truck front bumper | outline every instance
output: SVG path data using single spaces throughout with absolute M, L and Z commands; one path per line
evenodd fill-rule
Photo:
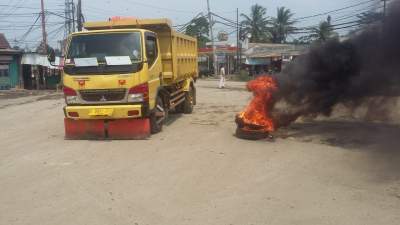
M 75 120 L 67 118 L 64 118 L 65 134 L 65 139 L 147 139 L 150 135 L 150 122 L 148 118 L 136 119 L 128 119 L 106 120 L 98 119 L 100 120 Z
M 64 107 L 65 119 L 64 118 L 65 134 L 66 139 L 144 139 L 150 136 L 150 121 L 147 117 L 147 108 L 142 105 L 105 105 L 101 106 L 68 106 Z
M 70 119 L 79 120 L 83 119 L 86 120 L 96 120 L 101 119 L 105 120 L 120 119 L 129 119 L 140 118 L 145 116 L 146 112 L 145 108 L 140 104 L 138 105 L 112 105 L 90 106 L 66 106 L 64 109 L 65 117 Z

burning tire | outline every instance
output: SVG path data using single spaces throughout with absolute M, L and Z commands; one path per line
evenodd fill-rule
M 273 132 L 275 128 L 274 123 L 272 119 L 269 114 L 269 110 L 272 102 L 272 93 L 277 89 L 277 85 L 274 79 L 270 76 L 261 76 L 256 79 L 248 82 L 247 85 L 248 90 L 253 92 L 254 97 L 244 111 L 243 111 L 237 115 L 235 121 L 237 125 L 236 136 L 239 138 L 250 140 L 257 140 L 269 138 L 272 139 L 270 132 Z
M 236 117 L 235 121 L 237 125 L 236 134 L 235 132 L 236 137 L 243 139 L 250 140 L 259 140 L 269 138 L 271 138 L 270 134 L 263 129 L 263 128 L 264 127 L 251 124 L 247 124 L 239 117 L 241 116 L 236 116 Z
M 249 140 L 259 140 L 263 139 L 270 138 L 270 135 L 264 131 L 262 130 L 249 130 L 245 128 L 243 128 L 237 127 L 235 135 L 239 138 Z

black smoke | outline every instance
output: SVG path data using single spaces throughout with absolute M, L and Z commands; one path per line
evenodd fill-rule
M 303 55 L 299 57 L 281 73 L 275 76 L 279 86 L 279 91 L 275 93 L 275 99 L 277 103 L 285 103 L 284 109 L 275 106 L 271 113 L 280 126 L 286 125 L 301 116 L 314 117 L 318 115 L 331 116 L 334 107 L 340 103 L 351 108 L 357 107 L 373 98 L 374 107 L 384 107 L 383 112 L 387 112 L 388 101 L 391 97 L 400 95 L 400 6 L 399 1 L 394 1 L 389 7 L 384 21 L 374 23 L 357 32 L 346 41 L 330 40 L 322 44 L 315 44 Z

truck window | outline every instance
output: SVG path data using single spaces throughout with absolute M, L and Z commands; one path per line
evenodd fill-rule
M 151 35 L 147 35 L 146 38 L 146 54 L 148 62 L 149 68 L 152 67 L 156 60 L 158 55 L 157 44 L 157 40 L 155 36 Z
M 142 45 L 141 43 L 142 37 L 140 32 L 132 31 L 132 32 L 90 33 L 72 36 L 66 56 L 66 62 L 72 62 L 64 66 L 64 72 L 71 75 L 83 75 L 94 74 L 103 75 L 119 73 L 136 73 L 142 69 Z M 76 66 L 75 61 L 82 61 L 83 58 L 90 58 L 90 62 L 97 61 L 98 66 L 92 66 L 97 63 L 88 63 L 85 65 L 80 65 Z
M 96 58 L 100 62 L 105 62 L 105 57 L 112 56 L 129 56 L 132 62 L 133 63 L 141 61 L 141 54 L 140 33 L 138 32 L 124 33 L 95 34 L 83 35 L 79 35 L 72 37 L 71 43 L 69 48 L 67 57 L 68 59 L 81 58 L 90 58 L 88 57 Z

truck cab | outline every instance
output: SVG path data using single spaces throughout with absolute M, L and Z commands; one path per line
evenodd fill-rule
M 168 111 L 173 110 L 178 112 L 191 113 L 195 102 L 195 94 L 194 81 L 197 76 L 197 60 L 192 58 L 197 56 L 197 44 L 194 39 L 173 31 L 168 20 L 164 19 L 154 20 L 120 19 L 112 21 L 86 23 L 85 27 L 87 31 L 74 33 L 70 35 L 67 41 L 63 71 L 63 82 L 66 105 L 64 108 L 65 118 L 66 136 L 71 138 L 93 136 L 92 131 L 86 127 L 97 126 L 95 133 L 103 138 L 123 138 L 135 136 L 137 130 L 147 130 L 143 136 L 161 131 L 163 125 L 168 115 Z M 115 135 L 120 132 L 119 127 L 129 134 Z M 119 124 L 115 132 L 111 129 L 115 124 Z

